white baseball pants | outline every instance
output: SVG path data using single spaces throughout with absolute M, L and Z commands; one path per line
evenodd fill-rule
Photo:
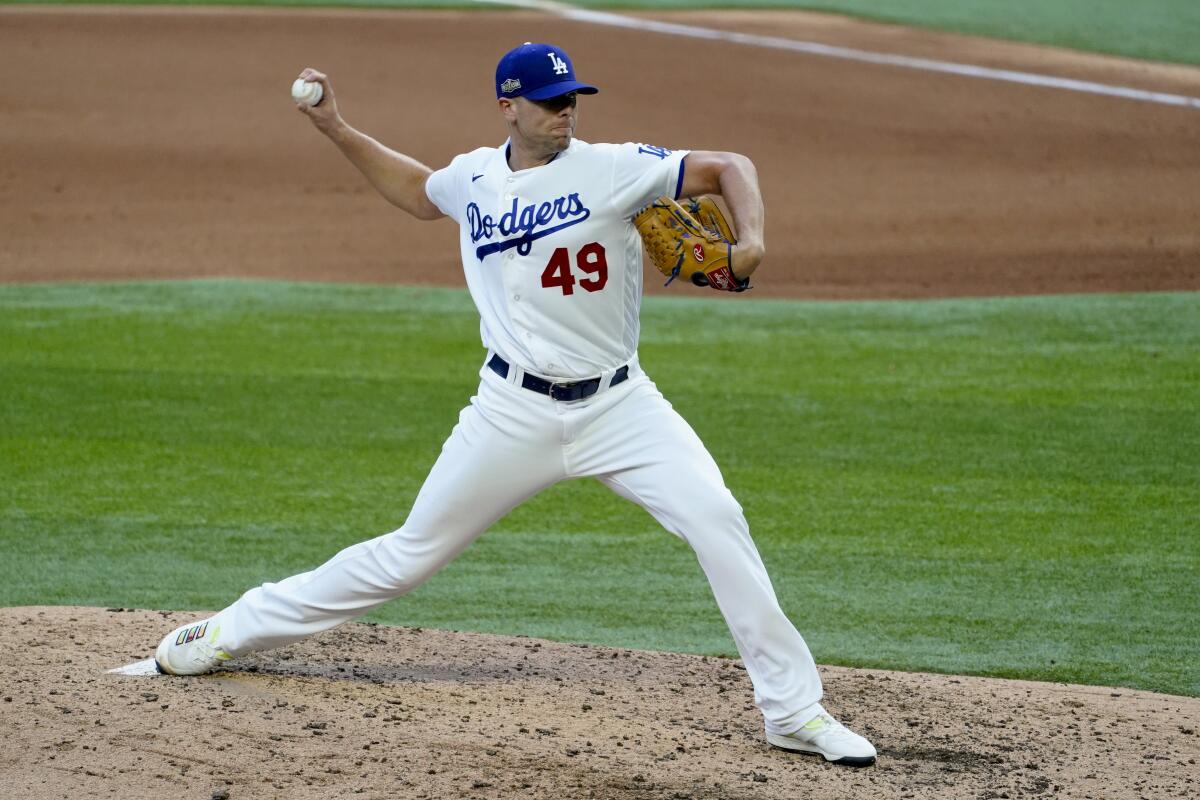
M 484 366 L 478 392 L 461 414 L 400 530 L 346 548 L 317 569 L 250 590 L 220 614 L 221 648 L 234 655 L 281 646 L 341 624 L 414 589 L 458 555 L 487 528 L 518 504 L 563 479 L 593 476 L 620 495 L 639 504 L 694 549 L 749 674 L 769 733 L 792 733 L 812 716 L 823 689 L 807 644 L 781 610 L 739 504 L 726 487 L 718 467 L 696 434 L 634 362 L 625 381 L 579 401 L 559 402 L 519 386 L 520 369 L 512 368 L 506 380 Z

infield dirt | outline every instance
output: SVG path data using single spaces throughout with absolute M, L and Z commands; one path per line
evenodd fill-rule
M 348 121 L 433 166 L 459 152 L 504 139 L 491 96 L 491 72 L 498 54 L 523 40 L 553 40 L 571 51 L 582 77 L 605 89 L 582 107 L 580 137 L 746 152 L 760 167 L 768 213 L 768 255 L 755 291 L 759 297 L 870 298 L 1200 289 L 1200 111 L 593 27 L 526 13 L 413 13 L 3 7 L 0 18 L 0 281 L 218 276 L 463 285 L 453 225 L 417 223 L 388 207 L 292 107 L 287 87 L 303 65 L 328 70 Z M 1200 700 L 1117 689 L 825 668 L 829 709 L 872 738 L 881 752 L 877 767 L 855 772 L 767 748 L 744 670 L 733 660 L 550 643 L 531 639 L 352 625 L 201 679 L 132 678 L 103 671 L 145 657 L 183 614 L 74 608 L 0 609 L 1 794 L 24 798 L 576 798 L 840 798 L 1196 797 Z M 1200 95 L 1200 70 L 1111 59 L 801 14 L 693 14 L 691 23 Z
M 589 141 L 642 141 L 676 147 L 741 151 L 759 166 L 767 210 L 769 254 L 756 280 L 758 297 L 872 298 L 1200 289 L 1200 111 L 602 27 L 528 13 L 337 12 L 276 10 L 12 8 L 0 8 L 0 130 L 0 280 L 34 280 L 220 276 L 463 285 L 455 227 L 451 222 L 421 223 L 388 206 L 294 108 L 288 88 L 303 65 L 329 72 L 345 118 L 381 141 L 436 167 L 460 152 L 505 140 L 491 81 L 498 55 L 522 40 L 550 40 L 567 47 L 582 77 L 603 89 L 581 103 L 579 137 Z M 683 15 L 695 24 L 1004 67 L 1200 96 L 1200 69 L 1140 63 L 796 13 Z M 647 279 L 648 292 L 698 292 Z

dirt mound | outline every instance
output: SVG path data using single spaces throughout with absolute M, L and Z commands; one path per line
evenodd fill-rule
M 876 767 L 856 771 L 766 746 L 749 681 L 739 662 L 728 659 L 561 644 L 537 639 L 351 624 L 298 645 L 236 661 L 224 671 L 200 678 L 128 677 L 105 671 L 147 657 L 164 632 L 196 615 L 155 611 L 57 607 L 0 609 L 0 643 L 7 667 L 0 682 L 6 736 L 0 742 L 0 779 L 8 797 L 39 798 L 311 798 L 770 798 L 807 796 L 819 784 L 821 796 L 850 798 L 1196 797 L 1199 700 L 1130 690 L 824 667 L 828 708 L 873 739 L 881 754 Z

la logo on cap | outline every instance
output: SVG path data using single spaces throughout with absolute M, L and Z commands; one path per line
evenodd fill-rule
M 598 90 L 594 86 L 576 80 L 574 67 L 568 54 L 561 48 L 551 44 L 526 42 L 503 55 L 497 65 L 494 84 L 497 97 L 509 99 L 524 97 L 533 101 L 540 101 L 574 92 L 581 94 L 595 94 Z

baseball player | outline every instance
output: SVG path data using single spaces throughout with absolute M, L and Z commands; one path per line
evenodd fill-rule
M 641 506 L 694 549 L 746 667 L 771 745 L 852 766 L 872 765 L 877 753 L 868 740 L 844 727 L 821 707 L 822 685 L 808 646 L 780 608 L 743 514 L 707 449 L 639 366 L 637 350 L 642 282 L 642 242 L 630 219 L 657 198 L 720 194 L 741 236 L 728 252 L 731 276 L 709 284 L 718 289 L 742 290 L 763 257 L 763 208 L 754 164 L 739 154 L 668 149 L 642 144 L 590 144 L 575 138 L 579 96 L 597 93 L 596 87 L 578 81 L 568 54 L 554 45 L 525 43 L 500 58 L 494 84 L 508 141 L 462 154 L 437 171 L 386 147 L 343 121 L 328 76 L 307 68 L 299 76 L 324 87 L 317 106 L 297 105 L 388 201 L 423 221 L 449 217 L 458 225 L 466 283 L 480 314 L 483 357 L 478 392 L 464 409 L 400 529 L 348 548 L 312 571 L 252 589 L 215 616 L 171 631 L 155 651 L 160 671 L 174 675 L 200 675 L 239 655 L 287 644 L 339 625 L 416 588 L 515 506 L 562 479 L 592 477 Z

